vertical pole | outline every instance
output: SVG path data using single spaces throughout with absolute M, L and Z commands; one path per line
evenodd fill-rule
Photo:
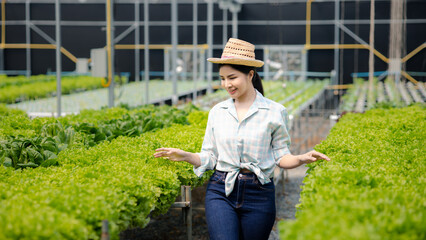
M 187 230 L 187 234 L 188 240 L 192 240 L 192 206 L 191 187 L 189 186 L 185 186 L 185 202 L 189 202 L 189 206 L 186 208 L 185 208 L 187 212 L 186 215 L 186 221 L 185 219 Z
M 140 41 L 140 5 L 139 0 L 135 2 L 135 45 L 137 46 L 135 49 L 135 82 L 139 82 L 140 80 L 140 47 L 139 49 Z
M 165 48 L 164 51 L 164 71 L 165 81 L 169 81 L 170 79 L 170 56 L 169 49 Z
M 193 98 L 192 98 L 194 103 L 195 102 L 197 97 L 197 79 L 198 73 L 197 75 L 198 65 L 198 51 L 197 47 L 198 43 L 198 5 L 197 0 L 193 0 L 193 53 L 192 51 L 193 57 L 193 64 L 192 69 L 193 67 L 193 81 L 194 85 Z
M 302 75 L 302 81 L 306 81 L 307 79 L 307 75 L 308 63 L 307 58 L 308 60 L 308 50 L 304 49 L 302 51 L 302 62 L 303 66 L 302 71 L 303 72 Z
M 201 49 L 200 54 L 200 60 L 201 58 L 200 67 L 200 75 L 199 79 L 203 80 L 203 82 L 206 78 L 205 77 L 206 72 L 205 74 L 205 65 L 207 61 L 203 61 L 205 58 L 206 60 L 205 55 L 205 49 Z
M 358 37 L 359 35 L 359 3 L 360 5 L 359 0 L 356 0 L 355 11 L 355 33 Z M 358 73 L 358 63 L 359 49 L 354 49 L 354 72 L 357 73 Z
M 177 64 L 176 59 L 177 61 L 177 45 L 178 41 L 177 30 L 177 18 L 178 20 L 177 11 L 177 0 L 172 0 L 171 4 L 171 8 L 172 14 L 171 12 L 172 28 L 172 76 L 173 86 L 172 105 L 176 105 L 178 100 L 177 93 L 177 71 L 176 73 Z
M 225 7 L 223 10 L 223 46 L 224 48 L 228 39 L 228 11 Z
M 340 0 L 335 0 L 335 13 L 334 32 L 334 46 L 335 44 L 334 53 L 334 62 L 335 78 L 333 84 L 338 84 L 339 70 L 339 47 L 338 49 L 339 41 L 339 21 L 338 23 L 340 16 Z
M 30 42 L 31 44 L 30 27 L 30 0 L 27 0 L 25 4 L 26 18 L 26 45 L 27 43 L 26 52 L 26 74 L 27 78 L 29 78 L 31 74 L 31 50 L 29 46 Z
M 60 52 L 61 46 L 61 31 L 60 20 L 61 16 L 60 11 L 60 5 L 59 0 L 55 0 L 55 9 L 56 27 L 55 31 L 56 37 L 56 68 L 57 88 L 57 117 L 61 117 L 61 73 L 62 69 L 61 62 L 61 50 Z
M 181 185 L 181 202 L 186 202 L 186 190 L 184 185 Z M 182 212 L 183 220 L 184 224 L 186 224 L 187 217 L 186 219 L 187 212 L 185 207 L 182 208 Z
M 6 40 L 5 33 L 6 35 L 6 23 L 5 25 L 6 16 L 5 18 L 6 12 L 5 8 L 6 0 L 2 0 L 1 5 L 1 15 L 2 19 L 1 30 L 1 37 L 0 56 L 0 70 L 4 70 L 4 52 Z
M 268 62 L 269 58 L 269 47 L 265 47 L 263 53 L 264 51 L 264 57 L 265 63 L 263 69 L 264 67 L 264 80 L 270 80 L 269 75 L 269 66 Z
M 149 103 L 149 53 L 149 4 L 149 0 L 145 0 L 144 5 L 144 63 L 144 69 L 145 89 L 145 104 Z
M 109 227 L 108 220 L 103 220 L 102 223 L 101 236 L 101 240 L 108 240 L 110 239 L 109 234 Z
M 214 1 L 210 0 L 208 1 L 207 10 L 207 33 L 208 57 L 209 58 L 213 57 L 213 2 Z M 212 94 L 212 76 L 213 66 L 211 62 L 207 62 L 207 74 L 208 88 L 207 92 Z
M 370 45 L 369 52 L 369 84 L 368 95 L 367 101 L 371 101 L 374 96 L 373 94 L 374 80 L 374 75 L 373 77 L 374 71 L 374 41 L 375 21 L 374 23 L 375 15 L 375 1 L 371 0 L 370 7 L 370 26 L 369 45 Z
M 107 49 L 108 77 L 109 87 L 108 102 L 108 106 L 113 108 L 114 104 L 114 87 L 115 83 L 114 78 L 114 43 L 112 40 L 114 35 L 113 22 L 113 4 L 114 0 L 107 0 L 106 12 L 107 20 Z
M 238 38 L 238 12 L 234 11 L 236 12 L 232 12 L 232 37 L 234 38 Z

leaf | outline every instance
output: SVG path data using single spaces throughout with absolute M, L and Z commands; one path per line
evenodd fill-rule
M 40 164 L 44 159 L 42 154 L 36 150 L 30 147 L 28 149 L 27 147 L 28 156 L 30 161 L 36 163 L 36 164 Z
M 47 138 L 44 138 L 40 146 L 45 150 L 48 150 L 52 152 L 58 153 L 59 150 L 57 145 L 53 138 L 49 138 L 51 137 Z
M 58 166 L 59 166 L 59 162 L 58 162 L 57 158 L 51 158 L 53 159 L 48 159 L 41 164 L 40 166 L 43 167 Z
M 53 159 L 57 158 L 57 155 L 55 153 L 48 150 L 45 150 L 43 153 L 45 157 L 46 160 Z
M 29 163 L 18 163 L 17 165 L 22 168 L 28 167 L 35 168 L 39 166 L 39 165 L 32 162 L 27 162 Z
M 3 161 L 3 166 L 8 167 L 12 167 L 12 159 L 11 159 L 7 157 L 5 157 Z
M 97 144 L 98 143 L 102 141 L 105 141 L 107 138 L 105 134 L 101 132 L 97 132 L 99 133 L 95 134 L 94 140 Z

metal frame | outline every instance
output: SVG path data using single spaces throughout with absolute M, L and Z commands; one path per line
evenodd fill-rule
M 305 50 L 304 45 L 290 45 L 292 46 L 286 45 L 259 45 L 258 44 L 257 49 L 262 49 L 264 54 L 263 58 L 266 62 L 264 66 L 264 74 L 263 78 L 267 80 L 270 80 L 269 75 L 271 74 L 268 62 L 271 51 L 281 51 L 287 54 L 290 52 L 297 52 L 301 54 L 301 67 L 300 71 L 285 71 L 283 72 L 283 76 L 290 76 L 293 81 L 295 76 L 301 76 L 302 80 L 304 81 L 306 80 L 307 64 L 308 64 L 307 57 L 308 52 L 306 51 Z
M 339 7 L 341 2 L 353 2 L 354 0 L 276 0 L 272 4 L 299 3 L 307 3 L 307 20 L 275 20 L 238 21 L 238 13 L 239 9 L 230 10 L 232 14 L 232 37 L 238 37 L 238 25 L 306 25 L 306 39 L 305 49 L 334 49 L 335 53 L 334 57 L 336 76 L 339 76 L 339 67 L 337 63 L 339 60 L 339 49 L 368 49 L 369 45 L 354 33 L 344 26 L 346 24 L 369 24 L 370 20 L 341 20 L 339 14 Z M 223 26 L 223 40 L 226 37 L 229 24 L 227 20 L 227 10 L 224 9 L 224 18 L 220 21 L 213 21 L 213 5 L 218 1 L 214 0 L 180 0 L 178 4 L 193 4 L 194 6 L 200 4 L 207 4 L 207 21 L 178 21 L 147 21 L 147 18 L 140 22 L 137 17 L 139 9 L 139 0 L 114 0 L 114 4 L 135 4 L 135 21 L 118 21 L 114 22 L 114 26 L 129 26 L 126 30 L 121 33 L 114 39 L 114 43 L 117 43 L 133 31 L 138 32 L 139 28 L 143 26 L 146 32 L 150 26 L 196 26 L 193 33 L 196 33 L 198 26 L 207 26 L 207 41 L 208 47 L 207 57 L 212 57 L 213 49 L 219 49 L 223 48 L 223 44 L 213 44 L 212 33 L 213 35 L 213 26 Z M 0 62 L 4 62 L 3 55 L 4 48 L 25 48 L 27 57 L 27 75 L 30 76 L 31 60 L 30 62 L 31 48 L 39 48 L 54 49 L 56 44 L 55 41 L 42 31 L 37 25 L 57 25 L 56 21 L 50 20 L 31 20 L 29 15 L 30 3 L 49 4 L 54 4 L 57 0 L 14 0 L 13 3 L 22 3 L 26 5 L 26 20 L 3 20 L 3 27 L 2 32 L 4 33 L 4 26 L 9 25 L 26 25 L 26 44 L 6 44 L 2 33 L 2 42 L 0 46 Z M 310 31 L 311 25 L 335 25 L 335 39 L 334 44 L 314 45 L 310 44 Z M 310 20 L 310 14 L 311 4 L 314 2 L 335 2 L 335 20 Z M 149 42 L 149 38 L 146 33 L 143 47 L 139 43 L 138 37 L 135 37 L 135 45 L 123 45 L 117 44 L 116 49 L 135 49 L 135 55 L 135 72 L 139 67 L 139 50 L 143 48 L 146 51 L 145 58 L 145 74 L 148 75 L 149 69 L 149 48 L 154 47 Z M 105 26 L 107 21 L 61 21 L 61 26 Z M 339 44 L 339 33 L 341 29 L 343 31 L 361 44 Z M 31 40 L 29 34 L 31 29 L 51 44 L 30 44 Z M 82 1 L 68 0 L 61 0 L 61 4 L 82 4 L 86 3 L 105 4 L 105 0 L 86 0 Z M 177 1 L 169 0 L 144 0 L 145 10 L 150 3 L 164 3 L 177 4 Z M 401 59 L 405 62 L 414 55 L 422 50 L 426 47 L 426 42 Z M 211 84 L 213 76 L 211 63 L 207 63 L 207 79 L 211 90 Z M 406 24 L 418 24 L 426 23 L 426 19 L 407 19 Z M 61 52 L 76 63 L 76 58 L 64 48 L 60 48 Z M 387 19 L 377 19 L 374 24 L 388 24 L 396 20 Z M 243 4 L 257 4 L 266 2 L 259 0 L 244 0 Z M 385 62 L 390 62 L 384 55 L 375 50 L 375 54 Z M 415 84 L 417 81 L 406 72 L 400 73 Z M 361 2 L 367 2 L 371 0 L 357 0 Z M 139 80 L 139 74 L 134 74 L 137 76 L 135 80 Z M 377 1 L 388 2 L 387 0 L 375 0 Z M 148 99 L 148 87 L 146 94 Z M 145 80 L 149 78 L 145 75 Z M 3 5 L 6 1 L 2 1 Z
M 311 4 L 316 0 L 308 0 L 306 4 L 307 4 L 306 35 L 306 42 L 305 46 L 306 50 L 315 49 L 334 49 L 334 65 L 335 77 L 332 82 L 336 85 L 339 81 L 339 60 L 340 62 L 339 53 L 339 49 L 366 49 L 371 51 L 378 57 L 385 62 L 389 64 L 390 60 L 371 46 L 361 39 L 361 38 L 344 26 L 344 21 L 340 19 L 340 2 L 347 2 L 355 0 L 334 0 L 335 4 L 335 18 L 334 23 L 335 29 L 334 36 L 335 40 L 333 45 L 329 44 L 318 44 L 312 45 L 310 42 L 311 22 Z M 340 29 L 362 44 L 340 44 L 339 33 Z M 419 46 L 414 50 L 401 59 L 401 62 L 404 62 L 423 49 L 426 48 L 426 42 Z M 424 23 L 426 19 L 408 19 L 403 21 L 406 23 Z M 401 71 L 401 74 L 409 80 L 416 84 L 417 84 L 417 80 L 416 80 L 405 71 Z M 386 21 L 378 21 L 374 19 L 375 23 L 380 22 L 384 22 L 388 23 L 395 22 L 399 22 L 402 20 L 393 20 L 389 19 Z M 360 22 L 359 20 L 355 20 L 358 25 Z M 318 0 L 315 2 L 326 2 L 324 1 Z M 367 20 L 369 25 L 371 20 Z

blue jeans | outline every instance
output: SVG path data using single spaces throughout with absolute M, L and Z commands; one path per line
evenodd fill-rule
M 240 173 L 235 182 L 234 188 L 231 194 L 227 198 L 225 194 L 225 182 L 226 172 L 216 171 L 210 179 L 207 188 L 205 201 L 206 217 L 210 238 L 210 240 L 237 240 L 242 239 L 247 240 L 251 239 L 256 240 L 268 239 L 274 223 L 276 215 L 275 200 L 275 188 L 273 182 L 262 185 L 254 173 Z

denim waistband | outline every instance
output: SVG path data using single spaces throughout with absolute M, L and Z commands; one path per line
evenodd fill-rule
M 257 175 L 255 173 L 251 172 L 248 173 L 240 172 L 238 178 L 244 180 L 255 180 L 257 179 Z M 228 172 L 217 170 L 215 170 L 214 174 L 216 174 L 225 178 L 228 173 Z M 274 178 L 270 178 L 271 182 L 273 179 Z
M 255 180 L 257 179 L 257 175 L 254 173 L 253 172 L 247 173 L 240 172 L 238 178 L 244 180 Z M 218 170 L 215 170 L 215 174 L 218 174 L 216 175 L 227 177 L 225 176 L 229 173 L 227 172 L 222 171 Z

